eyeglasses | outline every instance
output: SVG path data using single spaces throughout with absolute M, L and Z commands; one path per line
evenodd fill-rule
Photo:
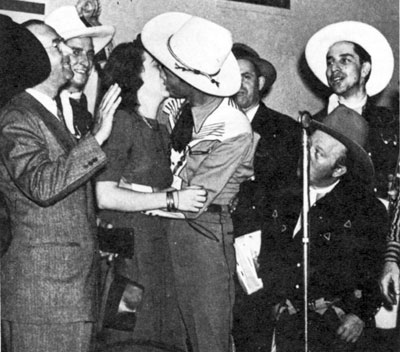
M 54 48 L 58 50 L 58 52 L 62 54 L 63 53 L 62 50 L 63 45 L 66 46 L 66 44 L 64 38 L 60 37 L 56 37 L 58 38 L 53 39 L 51 45 L 44 48 L 47 49 Z

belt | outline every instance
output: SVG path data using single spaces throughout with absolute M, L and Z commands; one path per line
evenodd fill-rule
M 207 212 L 216 213 L 229 212 L 229 206 L 227 205 L 214 204 L 210 204 L 207 208 L 206 210 Z

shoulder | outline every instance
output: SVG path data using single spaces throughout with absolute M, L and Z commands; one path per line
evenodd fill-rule
M 218 107 L 210 116 L 212 116 L 212 120 L 224 122 L 228 132 L 234 134 L 251 133 L 252 131 L 250 123 L 247 117 L 241 109 L 237 105 L 232 98 L 224 98 L 220 105 Z
M 377 105 L 372 101 L 368 98 L 367 104 L 363 113 L 367 120 L 373 125 L 396 126 L 398 126 L 399 122 L 397 117 L 395 113 L 387 107 Z

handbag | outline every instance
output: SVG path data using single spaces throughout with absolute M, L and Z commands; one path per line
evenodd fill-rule
M 131 228 L 110 228 L 98 227 L 98 231 L 99 249 L 103 252 L 118 254 L 120 256 L 124 258 L 132 258 L 134 250 L 134 230 Z

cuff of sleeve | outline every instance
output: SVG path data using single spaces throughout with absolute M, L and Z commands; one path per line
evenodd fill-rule
M 387 241 L 386 249 L 384 255 L 384 261 L 388 262 L 395 262 L 399 263 L 400 261 L 400 243 L 395 241 L 389 241 L 388 243 Z

